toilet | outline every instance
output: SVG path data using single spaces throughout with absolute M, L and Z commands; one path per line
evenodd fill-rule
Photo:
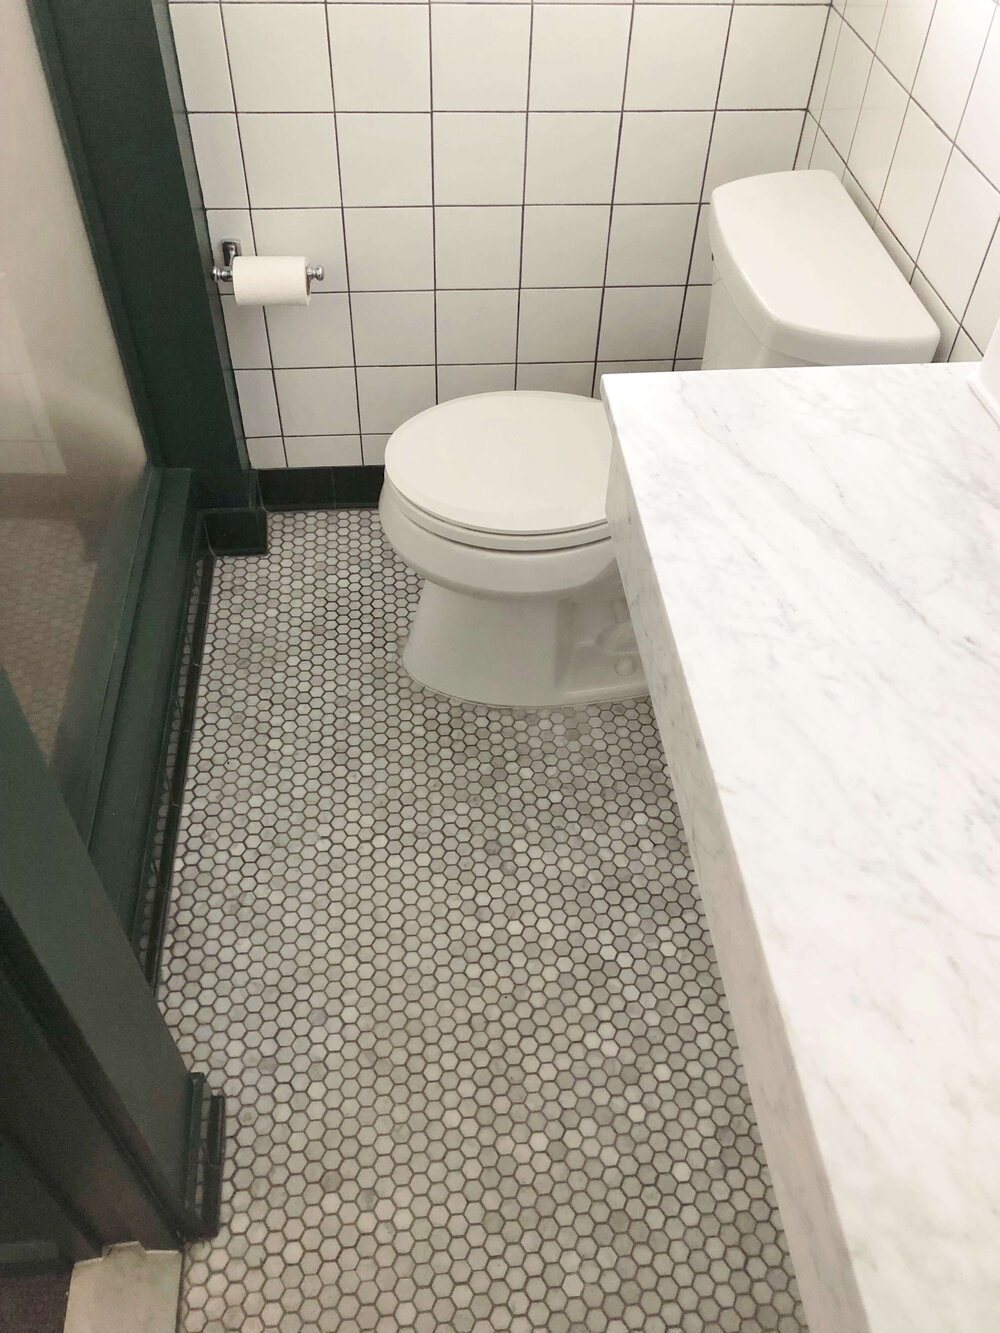
M 602 403 L 569 394 L 514 390 L 461 397 L 425 410 L 400 426 L 387 443 L 380 515 L 387 540 L 424 582 L 402 662 L 415 681 L 438 693 L 485 704 L 527 707 L 571 705 L 643 695 L 647 689 L 604 513 L 612 437 Z M 713 190 L 710 223 L 713 277 L 703 369 L 923 362 L 933 358 L 940 332 L 835 176 L 823 170 L 778 173 L 735 181 Z

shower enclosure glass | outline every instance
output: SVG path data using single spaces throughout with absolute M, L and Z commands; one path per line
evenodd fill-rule
M 74 814 L 86 788 L 92 748 L 106 699 L 150 482 L 146 454 L 24 0 L 0 0 L 0 123 L 17 131 L 0 135 L 0 659 L 37 740 Z

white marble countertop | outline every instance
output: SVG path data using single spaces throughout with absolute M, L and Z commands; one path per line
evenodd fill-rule
M 981 1333 L 1000 1329 L 1000 431 L 970 391 L 966 365 L 772 370 L 612 376 L 602 382 L 617 439 L 609 495 L 609 519 L 812 1333 Z

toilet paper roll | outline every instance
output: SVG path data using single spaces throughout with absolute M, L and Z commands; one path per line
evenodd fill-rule
M 307 305 L 311 299 L 306 274 L 306 259 L 302 256 L 261 257 L 238 256 L 232 261 L 233 293 L 237 305 Z

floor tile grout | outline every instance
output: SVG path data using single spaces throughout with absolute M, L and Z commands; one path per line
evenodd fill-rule
M 160 1000 L 185 1058 L 228 1094 L 232 1129 L 220 1236 L 190 1250 L 180 1319 L 183 1333 L 440 1330 L 568 1330 L 800 1333 L 805 1324 L 705 923 L 648 700 L 537 712 L 491 709 L 434 696 L 408 680 L 398 658 L 419 585 L 384 542 L 373 510 L 274 513 L 269 557 L 218 561 L 175 869 L 175 899 L 164 955 Z

